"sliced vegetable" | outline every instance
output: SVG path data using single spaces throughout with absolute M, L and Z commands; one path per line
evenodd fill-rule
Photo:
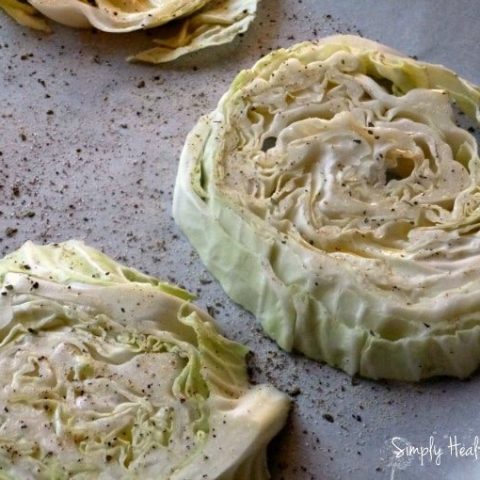
M 288 408 L 287 397 L 268 385 L 249 387 L 245 362 L 246 348 L 219 335 L 209 316 L 188 302 L 186 291 L 121 265 L 76 240 L 60 244 L 39 247 L 30 243 L 0 261 L 0 404 L 2 420 L 0 430 L 0 465 L 2 478 L 68 479 L 72 478 L 125 479 L 149 478 L 179 480 L 268 478 L 265 456 L 267 444 L 283 425 Z
M 36 29 L 48 31 L 48 27 L 44 20 L 37 16 L 37 11 L 57 22 L 71 27 L 80 28 L 94 27 L 104 32 L 122 33 L 164 26 L 158 30 L 159 37 L 154 40 L 155 47 L 131 56 L 130 60 L 152 63 L 168 62 L 188 53 L 208 47 L 230 42 L 240 33 L 245 32 L 255 16 L 258 0 L 126 0 L 122 1 L 112 0 L 100 0 L 92 2 L 85 0 L 28 0 L 29 4 L 14 0 L 0 0 L 0 7 L 21 24 Z
M 218 278 L 227 294 L 258 317 L 267 333 L 286 351 L 296 350 L 347 371 L 368 377 L 416 380 L 436 375 L 468 376 L 480 363 L 480 162 L 477 143 L 472 133 L 455 125 L 452 103 L 478 123 L 480 119 L 480 89 L 444 67 L 414 60 L 375 42 L 352 36 L 335 36 L 277 51 L 260 60 L 252 69 L 240 73 L 213 113 L 202 118 L 188 137 L 182 154 L 174 195 L 173 215 L 212 273 Z

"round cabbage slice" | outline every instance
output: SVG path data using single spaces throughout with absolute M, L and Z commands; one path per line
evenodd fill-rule
M 240 73 L 213 113 L 202 118 L 188 137 L 181 158 L 175 189 L 173 216 L 230 297 L 256 315 L 267 333 L 286 351 L 296 350 L 353 374 L 374 378 L 416 380 L 437 375 L 465 377 L 478 368 L 480 357 L 480 165 L 477 142 L 470 132 L 455 125 L 454 107 L 480 122 L 480 89 L 444 67 L 413 60 L 375 42 L 352 36 L 335 36 L 277 51 L 260 60 L 252 69 Z
M 93 1 L 83 0 L 28 0 L 28 4 L 18 0 L 0 0 L 0 7 L 20 24 L 39 30 L 50 31 L 48 26 L 38 13 L 67 26 L 78 28 L 94 27 L 104 32 L 122 33 L 165 26 L 158 30 L 158 38 L 154 39 L 155 46 L 130 57 L 129 60 L 156 63 L 168 62 L 188 53 L 208 47 L 230 42 L 240 33 L 245 32 L 255 16 L 258 0 L 97 0 Z
M 248 383 L 245 360 L 246 348 L 219 335 L 209 316 L 190 303 L 187 292 L 125 267 L 78 241 L 40 247 L 30 243 L 0 261 L 0 475 L 2 479 L 157 479 L 161 480 L 242 479 L 267 479 L 266 445 L 284 424 L 288 408 L 288 397 L 268 385 L 251 387 Z

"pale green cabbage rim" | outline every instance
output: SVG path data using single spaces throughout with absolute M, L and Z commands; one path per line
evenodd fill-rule
M 254 67 L 239 74 L 215 111 L 201 119 L 188 137 L 181 158 L 174 194 L 173 216 L 230 297 L 256 315 L 267 333 L 286 351 L 296 350 L 353 374 L 374 378 L 417 380 L 435 375 L 468 376 L 478 367 L 480 359 L 480 165 L 477 142 L 470 133 L 454 124 L 452 103 L 479 123 L 480 89 L 444 67 L 413 60 L 375 42 L 352 36 L 335 36 L 277 51 L 260 60 Z
M 155 33 L 154 47 L 131 56 L 128 60 L 152 63 L 162 63 L 174 60 L 184 55 L 207 47 L 230 43 L 237 35 L 246 31 L 256 15 L 258 0 L 97 0 L 93 1 L 83 0 L 27 0 L 0 0 L 0 8 L 22 25 L 35 29 L 49 32 L 50 28 L 43 18 L 46 17 L 64 25 L 76 28 L 86 28 L 93 27 L 104 32 L 121 33 L 160 27 Z
M 267 479 L 266 446 L 284 424 L 289 404 L 286 395 L 267 385 L 251 387 L 247 379 L 245 358 L 246 348 L 221 336 L 208 315 L 189 302 L 189 293 L 122 265 L 78 241 L 39 247 L 29 242 L 0 262 L 0 480 L 34 479 L 39 480 L 88 479 L 113 480 L 126 479 L 190 480 L 217 479 L 236 480 Z

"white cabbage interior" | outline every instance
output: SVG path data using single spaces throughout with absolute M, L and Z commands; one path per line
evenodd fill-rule
M 470 283 L 478 274 L 478 237 L 471 235 L 465 247 L 465 236 L 451 233 L 449 227 L 470 224 L 470 214 L 480 207 L 478 150 L 475 139 L 469 132 L 456 126 L 447 92 L 437 90 L 417 89 L 400 96 L 393 95 L 377 82 L 363 74 L 349 74 L 358 70 L 360 60 L 353 54 L 339 52 L 323 62 L 312 62 L 306 65 L 295 59 L 285 61 L 269 81 L 254 81 L 235 95 L 246 99 L 230 113 L 235 119 L 235 127 L 225 131 L 225 148 L 221 162 L 222 172 L 215 180 L 214 188 L 279 232 L 320 250 L 362 271 L 373 287 L 386 288 L 403 304 L 406 299 L 413 303 L 424 301 L 454 287 Z M 449 261 L 458 247 L 464 262 Z M 262 147 L 270 138 L 276 145 L 262 152 Z M 416 321 L 411 326 L 414 332 L 419 326 Z M 447 244 L 450 259 L 445 261 Z M 472 260 L 477 266 L 472 272 Z

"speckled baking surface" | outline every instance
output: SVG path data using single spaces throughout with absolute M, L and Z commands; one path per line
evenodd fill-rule
M 348 377 L 344 373 L 283 351 L 263 335 L 254 318 L 227 299 L 171 219 L 171 203 L 178 158 L 186 135 L 201 114 L 211 111 L 237 72 L 273 49 L 336 32 L 361 34 L 424 60 L 445 64 L 480 85 L 480 0 L 416 0 L 263 0 L 253 27 L 233 44 L 200 52 L 169 65 L 157 67 L 125 63 L 125 56 L 150 43 L 146 33 L 118 36 L 54 27 L 55 34 L 47 36 L 25 30 L 0 14 L 0 250 L 3 255 L 30 239 L 43 243 L 78 237 L 130 265 L 180 284 L 199 295 L 199 303 L 213 312 L 228 337 L 247 344 L 253 351 L 252 374 L 255 381 L 268 381 L 290 394 L 295 403 L 287 426 L 269 448 L 273 480 L 480 479 L 480 459 L 447 448 L 451 439 L 472 448 L 480 431 L 480 375 L 464 382 L 440 379 L 416 385 L 367 381 Z M 428 452 L 421 463 L 418 455 L 394 459 L 393 437 L 399 446 L 431 447 L 433 463 Z M 441 447 L 443 455 L 435 457 Z

